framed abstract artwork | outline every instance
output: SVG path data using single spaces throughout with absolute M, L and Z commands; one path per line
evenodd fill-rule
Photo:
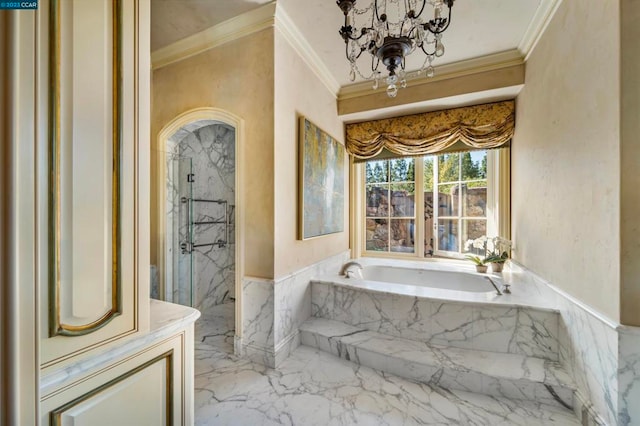
M 344 161 L 345 157 L 345 150 L 342 144 L 304 117 L 300 117 L 299 126 L 299 175 L 298 238 L 303 240 L 344 231 L 345 173 Z

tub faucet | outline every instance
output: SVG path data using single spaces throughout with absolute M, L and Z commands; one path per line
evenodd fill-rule
M 484 277 L 492 284 L 492 285 L 495 289 L 497 293 L 497 295 L 502 295 L 502 293 L 491 278 L 487 276 Z
M 351 278 L 353 273 L 352 267 L 356 267 L 361 271 L 363 268 L 361 264 L 357 262 L 353 261 L 348 261 L 350 262 L 345 263 L 341 269 L 339 275 L 343 275 L 347 277 L 347 278 Z

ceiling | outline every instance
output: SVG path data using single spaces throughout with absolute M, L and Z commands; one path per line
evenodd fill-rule
M 191 35 L 270 2 L 272 0 L 151 0 L 151 50 L 154 51 Z
M 451 25 L 442 38 L 446 48 L 446 54 L 434 62 L 434 66 L 442 65 L 486 56 L 503 52 L 522 50 L 523 43 L 542 27 L 540 16 L 548 12 L 555 0 L 457 0 L 454 5 Z M 151 0 L 151 45 L 153 51 L 233 17 L 266 4 L 270 0 Z M 278 7 L 284 10 L 324 64 L 337 83 L 342 87 L 350 84 L 348 63 L 344 56 L 344 44 L 337 32 L 343 21 L 343 15 L 334 0 L 278 0 Z M 416 52 L 407 59 L 407 70 L 419 69 L 425 58 L 420 52 Z M 370 70 L 371 60 L 363 56 L 358 64 L 364 75 Z

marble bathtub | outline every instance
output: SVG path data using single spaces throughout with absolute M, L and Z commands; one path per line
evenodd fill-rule
M 446 295 L 448 293 L 436 291 L 443 290 L 457 292 L 466 292 L 488 294 L 495 293 L 495 289 L 488 280 L 489 275 L 472 272 L 459 267 L 452 266 L 451 270 L 442 270 L 425 267 L 408 267 L 374 264 L 370 264 L 363 267 L 359 274 L 349 277 L 348 285 L 366 287 L 369 282 L 381 283 L 384 285 L 372 284 L 392 292 L 420 296 L 428 296 L 437 294 Z M 495 275 L 490 278 L 497 283 L 502 284 L 502 277 Z M 455 297 L 455 293 L 451 293 L 450 296 Z
M 372 331 L 436 345 L 523 355 L 558 361 L 559 312 L 555 304 L 538 291 L 535 286 L 512 286 L 512 293 L 499 295 L 487 279 L 491 278 L 500 289 L 509 278 L 505 275 L 476 273 L 472 265 L 459 262 L 419 262 L 364 258 L 356 260 L 363 265 L 362 278 L 348 278 L 336 275 L 313 279 L 311 288 L 312 316 L 338 321 Z M 431 285 L 416 285 L 421 280 Z

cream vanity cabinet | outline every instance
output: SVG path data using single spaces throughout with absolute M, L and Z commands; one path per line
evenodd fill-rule
M 34 109 L 16 120 L 34 119 L 34 166 L 35 268 L 39 369 L 39 421 L 44 425 L 176 425 L 192 423 L 193 399 L 193 323 L 199 314 L 193 309 L 149 300 L 149 111 L 150 105 L 149 0 L 40 0 L 37 12 L 13 12 L 16 33 L 21 35 L 12 41 L 19 50 L 22 83 L 33 73 L 32 100 L 21 99 L 20 103 Z

